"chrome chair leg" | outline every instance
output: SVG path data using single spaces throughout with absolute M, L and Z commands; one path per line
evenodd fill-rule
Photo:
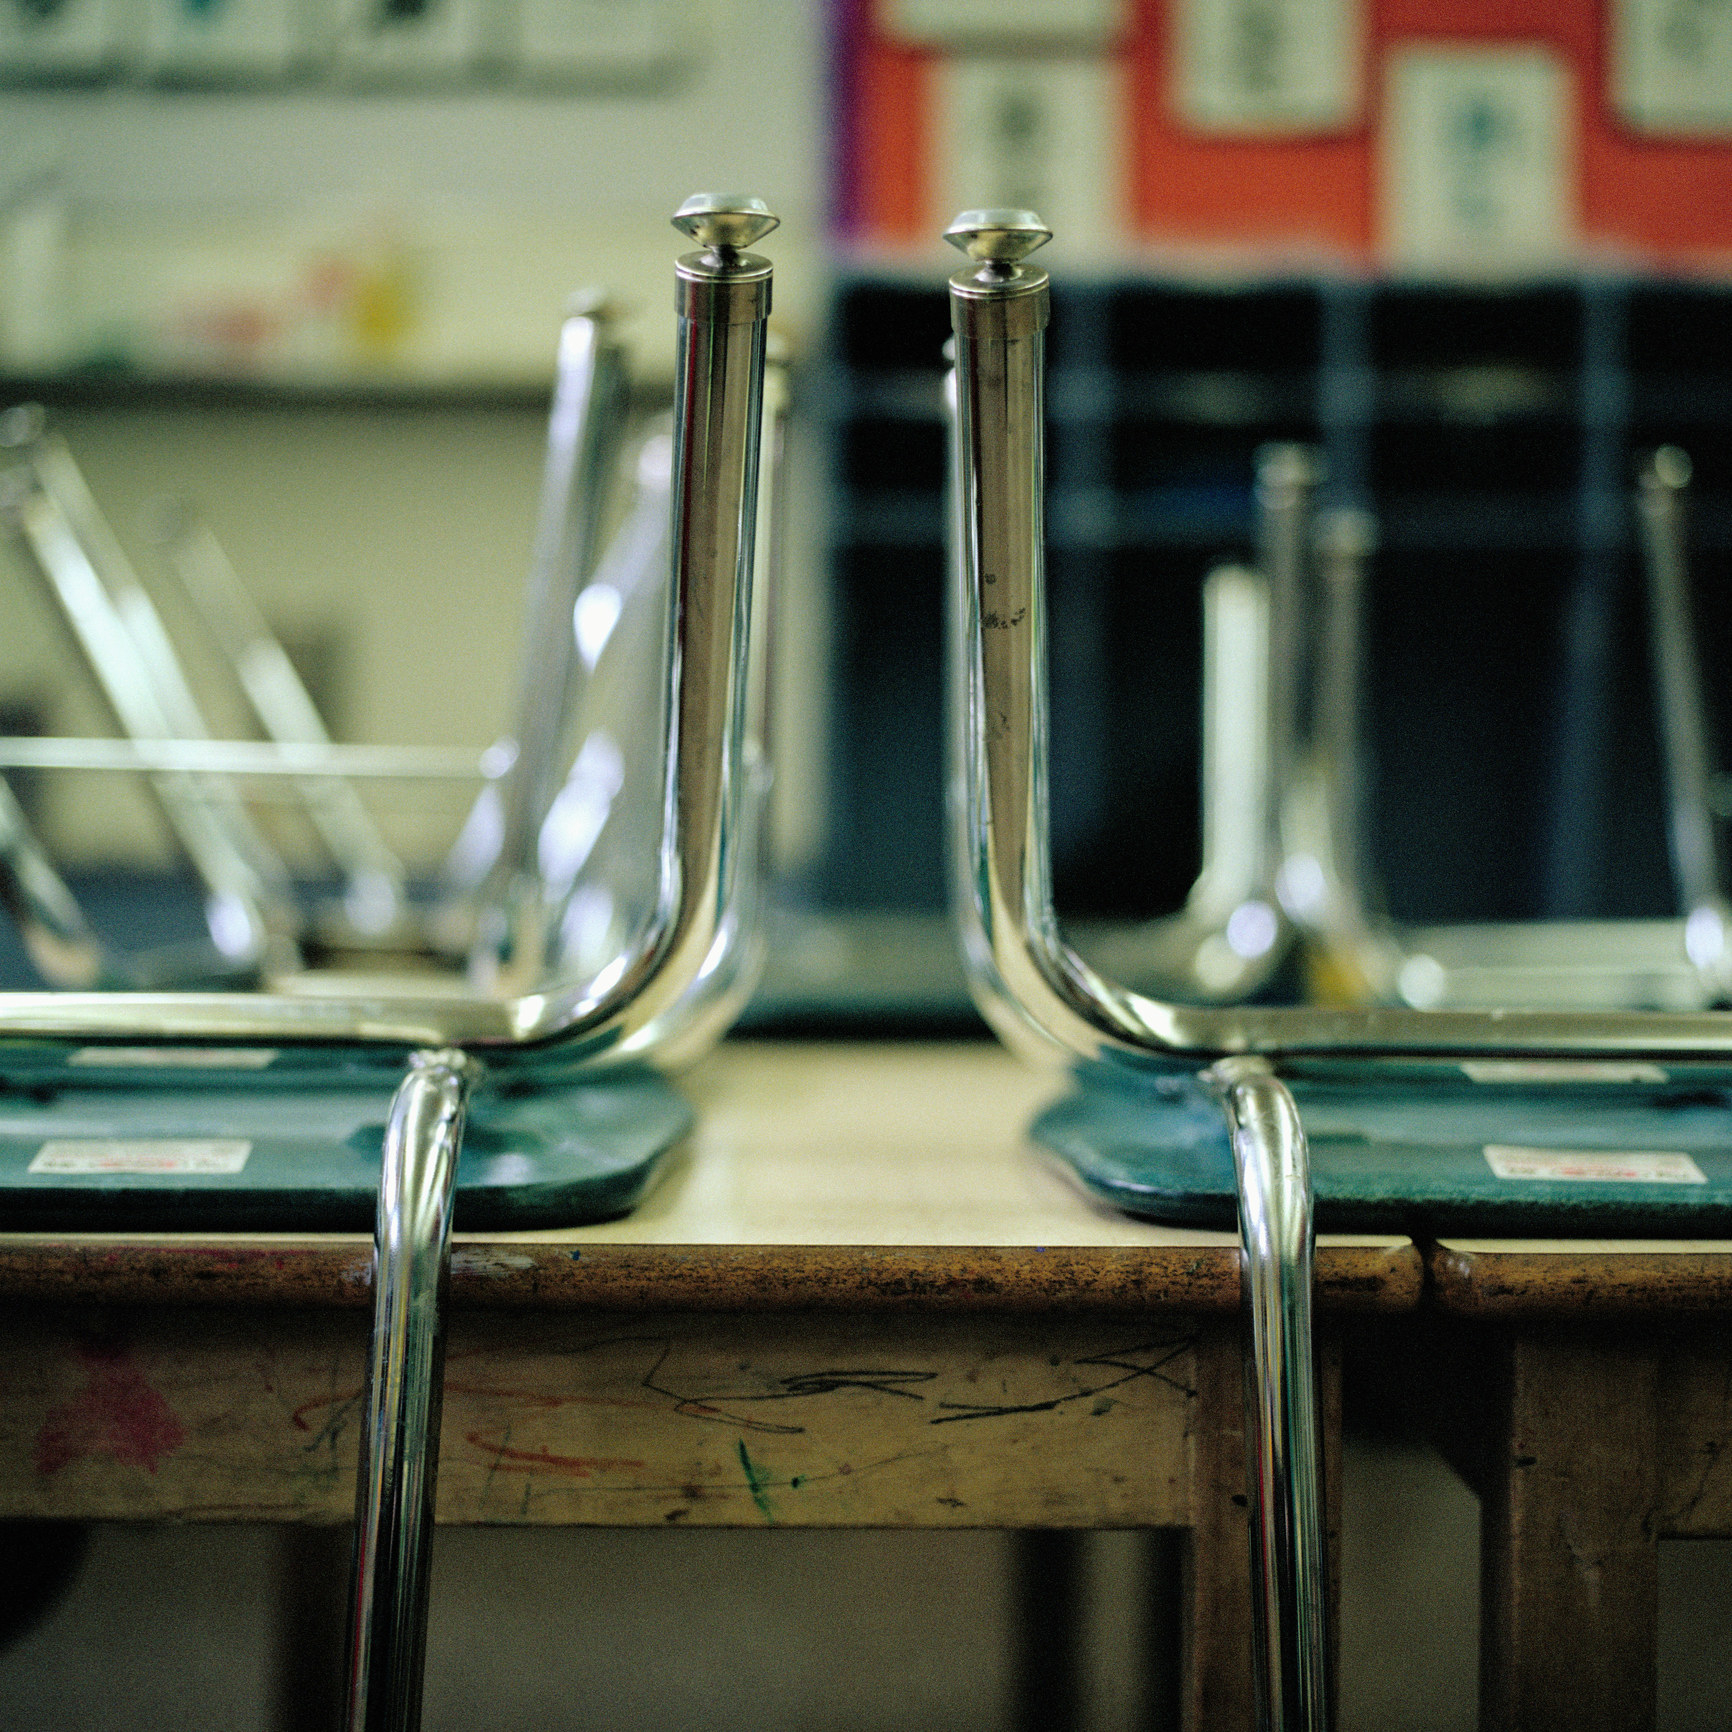
M 467 1097 L 480 1068 L 461 1051 L 418 1052 L 393 1101 L 385 1136 L 376 1230 L 375 1305 L 357 1495 L 355 1552 L 349 1608 L 346 1732 L 412 1732 L 419 1727 L 445 1342 L 444 1313 L 456 1173 Z
M 1639 477 L 1637 503 L 1649 604 L 1650 647 L 1663 757 L 1670 850 L 1679 903 L 1686 915 L 1685 948 L 1690 960 L 1714 981 L 1718 996 L 1724 997 L 1732 980 L 1732 911 L 1728 904 L 1726 866 L 1714 805 L 1716 764 L 1703 687 L 1702 664 L 1692 610 L 1692 585 L 1685 522 L 1691 467 L 1687 454 L 1668 445 L 1649 455 Z
M 101 942 L 91 930 L 74 896 L 35 837 L 24 813 L 4 778 L 0 778 L 0 905 L 12 916 L 29 959 L 50 987 L 78 989 L 96 986 L 110 973 Z
M 1328 1724 L 1328 1616 L 1312 1329 L 1313 1211 L 1306 1139 L 1293 1098 L 1264 1059 L 1239 1055 L 1221 1060 L 1204 1075 L 1218 1094 L 1230 1128 L 1239 1194 L 1244 1290 L 1251 1333 L 1247 1358 L 1247 1474 L 1250 1499 L 1256 1680 L 1259 1722 L 1266 1732 L 1324 1732 Z

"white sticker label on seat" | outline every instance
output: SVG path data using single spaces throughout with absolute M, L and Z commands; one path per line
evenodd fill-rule
M 1545 1084 L 1588 1083 L 1612 1085 L 1638 1083 L 1666 1084 L 1669 1074 L 1660 1066 L 1645 1062 L 1594 1060 L 1465 1060 L 1459 1067 L 1470 1080 L 1480 1083 L 1536 1083 Z
M 278 1049 L 235 1047 L 198 1048 L 192 1047 L 94 1046 L 77 1050 L 67 1059 L 68 1067 L 115 1068 L 238 1070 L 259 1070 L 267 1067 L 278 1057 Z
M 45 1142 L 28 1166 L 29 1174 L 95 1175 L 116 1174 L 229 1175 L 243 1171 L 252 1148 L 251 1141 L 236 1139 L 59 1139 Z
M 1501 1179 L 1593 1183 L 1706 1184 L 1706 1177 L 1691 1157 L 1682 1152 L 1561 1150 L 1509 1145 L 1485 1145 L 1484 1155 L 1494 1174 Z

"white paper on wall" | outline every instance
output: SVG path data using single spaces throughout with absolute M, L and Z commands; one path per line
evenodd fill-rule
M 1611 102 L 1618 114 L 1633 126 L 1649 133 L 1732 136 L 1732 0 L 1612 0 Z
M 1576 230 L 1573 94 L 1570 72 L 1558 55 L 1543 46 L 1525 45 L 1499 48 L 1409 47 L 1392 52 L 1387 65 L 1381 153 L 1384 246 L 1394 262 L 1419 268 L 1491 274 L 1556 261 L 1568 250 Z
M 1200 131 L 1244 135 L 1327 132 L 1352 126 L 1360 111 L 1364 35 L 1361 0 L 1175 0 L 1171 13 L 1174 108 L 1182 122 Z
M 0 81 L 36 78 L 79 78 L 103 73 L 128 59 L 135 48 L 139 25 L 138 8 L 129 0 L 0 0 Z
M 999 206 L 1032 209 L 1046 221 L 1067 249 L 1106 250 L 1123 243 L 1127 222 L 1122 163 L 1126 154 L 1122 78 L 1117 63 L 1101 59 L 968 58 L 942 62 L 935 77 L 934 222 L 940 227 L 963 209 Z
M 330 51 L 332 28 L 330 9 L 318 0 L 144 0 L 143 70 L 154 77 L 224 78 L 229 77 L 266 79 L 289 74 Z
M 1130 0 L 886 0 L 880 14 L 884 30 L 901 41 L 938 46 L 1055 43 L 1104 47 L 1121 34 L 1127 21 Z
M 529 78 L 573 79 L 644 76 L 688 56 L 695 47 L 696 22 L 690 0 L 516 0 L 511 44 L 518 69 Z

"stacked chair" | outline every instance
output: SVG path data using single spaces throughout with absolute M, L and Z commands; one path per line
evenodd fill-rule
M 1271 722 L 1269 820 L 1276 834 L 1273 892 L 1295 948 L 1303 953 L 1307 994 L 1320 1002 L 1490 1009 L 1512 1004 L 1570 1009 L 1701 1009 L 1724 1001 L 1732 974 L 1732 911 L 1727 908 L 1715 813 L 1716 778 L 1693 623 L 1684 522 L 1690 460 L 1673 446 L 1649 453 L 1642 465 L 1633 502 L 1646 580 L 1649 639 L 1676 913 L 1668 918 L 1403 925 L 1384 913 L 1368 868 L 1361 786 L 1361 677 L 1364 580 L 1377 529 L 1368 513 L 1347 507 L 1316 513 L 1310 501 L 1322 464 L 1304 447 L 1274 446 L 1260 453 L 1258 495 L 1264 568 L 1283 576 L 1270 590 L 1290 599 L 1274 611 L 1292 618 L 1269 678 L 1297 692 Z
M 603 554 L 603 510 L 625 438 L 626 372 L 603 302 L 584 299 L 565 320 L 525 631 L 525 675 L 514 742 L 489 754 L 492 775 L 438 884 L 421 896 L 353 791 L 365 775 L 475 774 L 477 758 L 336 748 L 208 533 L 180 512 L 161 524 L 162 548 L 227 654 L 268 740 L 215 742 L 156 615 L 64 450 L 31 414 L 9 417 L 0 514 L 60 607 L 128 738 L 4 743 L 5 763 L 134 769 L 146 777 L 205 890 L 209 942 L 190 957 L 117 957 L 96 937 L 10 797 L 0 802 L 0 880 L 35 965 L 58 991 L 0 993 L 0 1086 L 18 1107 L 0 1144 L 0 1205 L 16 1227 L 375 1228 L 375 1297 L 351 1598 L 347 1725 L 410 1728 L 419 1721 L 451 1223 L 486 1229 L 602 1219 L 629 1211 L 691 1115 L 660 1075 L 722 1033 L 750 991 L 761 950 L 757 827 L 764 798 L 765 594 L 753 570 L 773 562 L 774 488 L 759 483 L 763 454 L 779 447 L 783 389 L 765 363 L 772 266 L 749 249 L 777 220 L 758 199 L 699 195 L 673 221 L 698 246 L 676 265 L 678 333 L 674 424 L 644 440 L 625 526 Z M 310 910 L 251 818 L 243 786 L 289 786 L 330 854 L 340 893 Z
M 1138 925 L 1080 928 L 1078 946 L 1094 964 L 1144 989 L 1197 1002 L 1242 1002 L 1297 977 L 1313 1002 L 1487 1009 L 1514 1003 L 1572 1008 L 1700 1009 L 1722 1001 L 1732 980 L 1732 927 L 1716 824 L 1716 777 L 1692 618 L 1684 519 L 1690 464 L 1684 452 L 1665 446 L 1644 460 L 1634 501 L 1647 584 L 1649 637 L 1677 913 L 1673 918 L 1405 925 L 1387 916 L 1368 866 L 1361 768 L 1363 593 L 1378 526 L 1362 508 L 1314 508 L 1323 462 L 1310 447 L 1279 443 L 1257 454 L 1257 566 L 1223 566 L 1210 573 L 1203 590 L 1202 869 L 1180 913 Z
M 1314 1221 L 1343 1230 L 1608 1230 L 1699 1236 L 1732 1214 L 1732 1016 L 1701 1008 L 1665 1013 L 1610 1004 L 1417 1009 L 1401 995 L 1399 935 L 1366 912 L 1352 869 L 1351 708 L 1300 723 L 1292 671 L 1308 633 L 1294 605 L 1311 468 L 1291 449 L 1268 454 L 1261 479 L 1265 562 L 1284 545 L 1287 566 L 1264 571 L 1264 638 L 1272 648 L 1263 710 L 1273 744 L 1244 810 L 1260 829 L 1240 901 L 1266 904 L 1239 948 L 1257 955 L 1299 934 L 1331 945 L 1325 1004 L 1228 1003 L 1227 971 L 1188 996 L 1131 989 L 1079 955 L 1062 936 L 1053 908 L 1048 810 L 1043 499 L 1043 340 L 1049 278 L 1026 260 L 1051 234 L 1029 211 L 966 211 L 946 234 L 970 262 L 951 278 L 953 570 L 949 765 L 954 915 L 972 992 L 987 1021 L 1012 1049 L 1074 1071 L 1078 1091 L 1045 1113 L 1033 1130 L 1096 1193 L 1139 1216 L 1239 1228 L 1245 1269 L 1250 1490 L 1260 1716 L 1267 1727 L 1310 1731 L 1328 1725 L 1330 1694 L 1311 1316 Z M 1361 517 L 1329 524 L 1323 551 L 1338 643 L 1325 680 L 1350 690 L 1355 589 L 1371 536 Z M 1678 947 L 1717 885 L 1666 930 Z M 1594 932 L 1548 935 L 1578 955 L 1593 949 Z M 1295 885 L 1296 830 L 1311 861 Z M 1249 996 L 1264 977 L 1251 970 L 1236 990 Z M 1516 1004 L 1521 970 L 1503 975 Z M 1676 644 L 1676 618 L 1658 636 Z

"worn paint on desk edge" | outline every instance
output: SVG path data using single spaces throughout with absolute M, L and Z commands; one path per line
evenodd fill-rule
M 1231 1311 L 1241 1304 L 1239 1252 L 1231 1242 L 1099 1247 L 770 1246 L 532 1242 L 475 1237 L 454 1247 L 452 1301 L 463 1306 L 720 1310 L 866 1308 Z M 0 1296 L 79 1301 L 362 1306 L 370 1301 L 372 1247 L 361 1237 L 213 1241 L 207 1238 L 87 1239 L 45 1234 L 0 1237 Z M 1424 1280 L 1420 1254 L 1410 1240 L 1357 1235 L 1346 1242 L 1318 1242 L 1318 1305 L 1328 1311 L 1405 1311 L 1417 1305 Z

